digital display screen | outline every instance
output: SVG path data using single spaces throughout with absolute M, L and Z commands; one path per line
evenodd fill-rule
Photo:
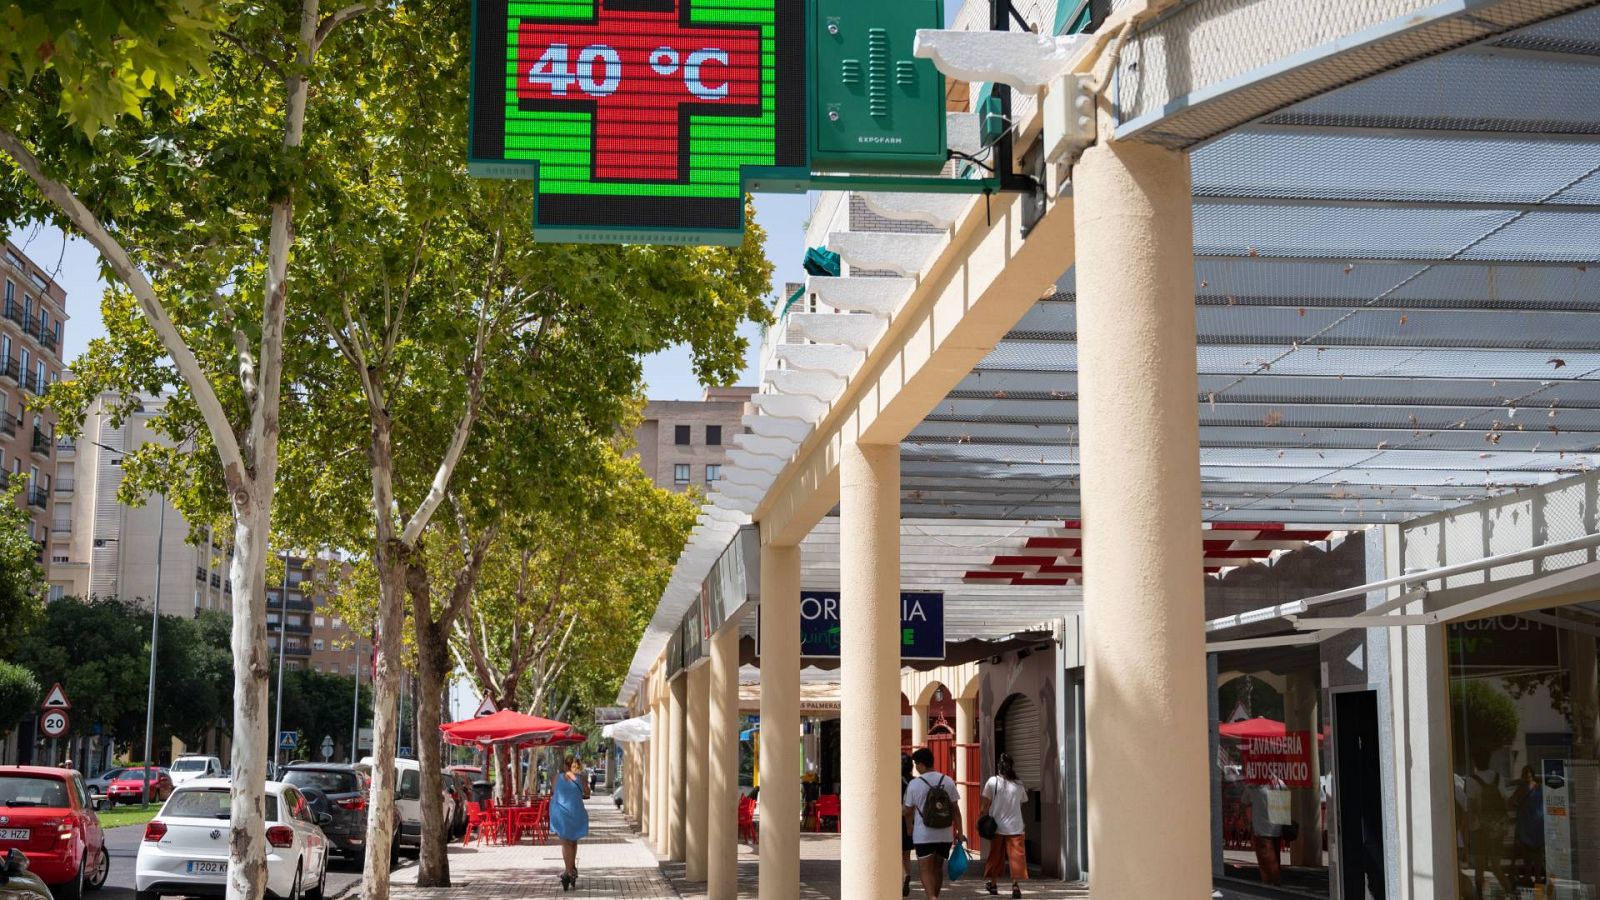
M 559 241 L 681 243 L 737 243 L 743 226 L 743 178 L 755 172 L 806 169 L 805 0 L 475 0 L 471 159 L 475 173 L 493 177 L 534 177 L 537 182 L 535 238 Z

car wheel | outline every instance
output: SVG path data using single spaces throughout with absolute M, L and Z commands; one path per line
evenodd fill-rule
M 110 867 L 109 852 L 103 843 L 99 855 L 99 861 L 86 881 L 86 887 L 90 890 L 98 890 L 103 886 L 108 876 Z
M 290 893 L 287 900 L 303 900 L 302 885 L 302 878 L 303 872 L 302 865 L 298 862 Z
M 400 863 L 401 850 L 401 846 L 398 834 L 397 833 L 391 842 L 389 857 L 389 868 L 392 870 L 399 867 Z
M 85 879 L 85 872 L 88 862 L 88 853 L 85 851 L 73 880 L 57 887 L 53 887 L 51 892 L 55 900 L 80 900 L 84 889 Z

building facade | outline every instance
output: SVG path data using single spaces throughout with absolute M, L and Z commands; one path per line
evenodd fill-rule
M 682 491 L 694 486 L 704 491 L 715 485 L 721 477 L 727 451 L 733 447 L 732 437 L 743 432 L 742 417 L 755 411 L 748 400 L 756 391 L 755 387 L 737 386 L 725 388 L 707 388 L 701 401 L 649 401 L 645 408 L 643 421 L 635 431 L 636 453 L 642 466 L 659 488 Z
M 41 559 L 47 562 L 52 558 L 58 515 L 55 502 L 63 487 L 56 479 L 55 415 L 31 408 L 30 401 L 60 379 L 63 368 L 61 345 L 67 315 L 65 291 L 44 270 L 25 255 L 20 248 L 7 240 L 4 249 L 4 265 L 0 267 L 0 288 L 4 306 L 0 306 L 0 472 L 9 477 L 25 474 L 29 479 L 17 500 L 28 508 L 33 518 L 34 538 L 41 548 Z M 71 482 L 64 486 L 67 494 L 71 493 Z
M 284 666 L 288 670 L 308 669 L 318 672 L 353 677 L 359 672 L 363 682 L 372 676 L 372 644 L 370 636 L 362 636 L 331 607 L 324 583 L 317 578 L 318 573 L 331 565 L 343 565 L 339 561 L 288 556 L 285 560 L 288 584 L 286 599 L 281 585 L 268 588 L 268 647 L 276 659 L 279 641 L 284 640 Z
M 164 398 L 150 397 L 120 424 L 114 421 L 109 410 L 110 397 L 103 397 L 89 410 L 79 439 L 58 443 L 54 474 L 53 540 L 47 570 L 51 598 L 119 597 L 149 603 L 158 598 L 162 614 L 192 616 L 201 609 L 231 609 L 231 588 L 226 534 L 213 533 L 208 527 L 197 530 L 163 496 L 151 496 L 142 506 L 129 506 L 119 499 L 124 456 L 149 442 L 166 442 L 151 426 L 165 404 Z

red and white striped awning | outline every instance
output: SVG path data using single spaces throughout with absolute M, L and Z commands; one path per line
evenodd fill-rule
M 998 555 L 984 568 L 966 571 L 963 581 L 969 584 L 1060 586 L 1081 582 L 1083 570 L 1083 533 L 1081 520 L 1069 520 L 1055 534 L 1027 537 L 1021 548 Z M 1278 523 L 1245 523 L 1219 522 L 1203 524 L 1204 571 L 1209 574 L 1267 559 L 1277 552 L 1297 549 L 1307 543 L 1329 539 L 1335 532 L 1325 529 L 1296 527 Z

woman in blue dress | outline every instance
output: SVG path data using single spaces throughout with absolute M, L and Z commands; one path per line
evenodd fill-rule
M 549 809 L 550 824 L 561 844 L 563 860 L 565 868 L 560 878 L 564 892 L 575 888 L 577 877 L 576 861 L 577 842 L 587 835 L 589 824 L 584 802 L 588 789 L 579 760 L 570 755 L 565 758 L 560 775 L 556 778 Z

